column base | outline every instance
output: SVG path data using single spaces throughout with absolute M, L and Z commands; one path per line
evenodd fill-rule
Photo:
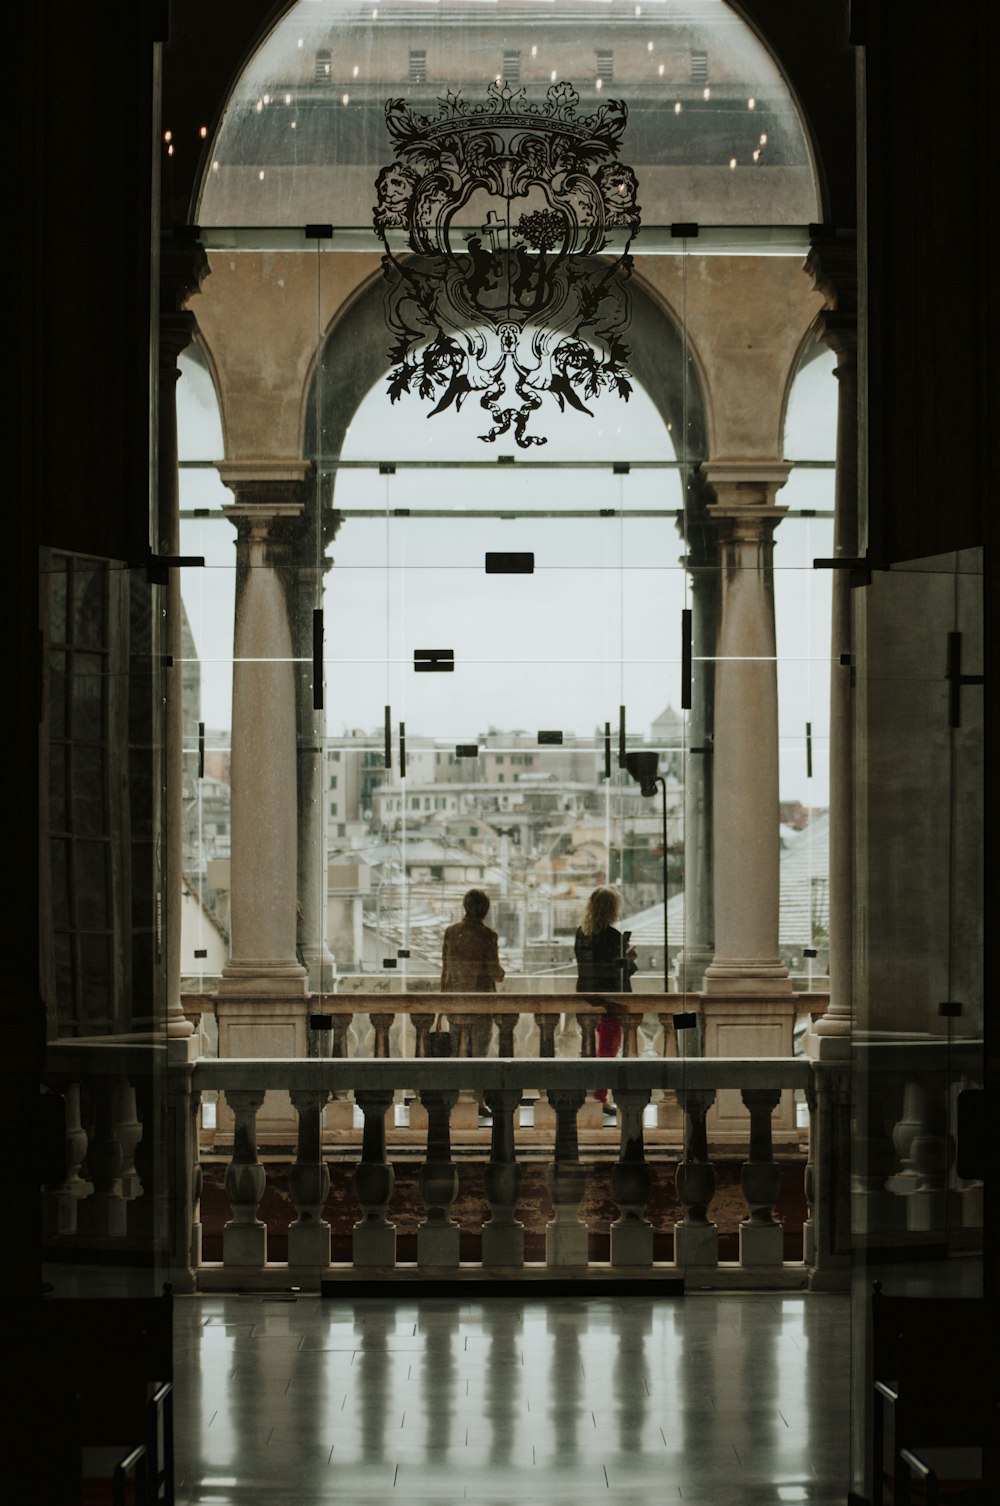
M 753 997 L 792 994 L 792 982 L 787 970 L 779 959 L 756 960 L 735 958 L 714 960 L 705 972 L 703 990 L 704 994 Z
M 674 1238 L 674 1262 L 679 1266 L 713 1267 L 718 1264 L 718 1233 L 716 1225 L 708 1223 L 694 1223 L 683 1221 L 675 1225 Z
M 223 1229 L 223 1265 L 251 1268 L 262 1268 L 266 1262 L 266 1226 L 262 1223 L 258 1225 L 230 1225 Z
M 740 1262 L 743 1267 L 752 1269 L 779 1266 L 783 1263 L 783 1231 L 780 1225 L 769 1223 L 756 1224 L 746 1221 L 740 1225 L 739 1237 Z
M 228 991 L 220 987 L 216 1003 L 219 1058 L 306 1058 L 308 997 L 303 993 L 289 994 L 237 993 L 233 985 Z M 257 1119 L 258 1138 L 262 1144 L 295 1145 L 298 1132 L 298 1119 L 286 1090 L 268 1092 Z M 219 1105 L 216 1135 L 224 1138 L 232 1134 L 234 1123 L 232 1112 L 223 1100 Z M 304 980 L 304 969 L 297 969 Z
M 417 1263 L 419 1267 L 431 1266 L 438 1267 L 457 1267 L 460 1262 L 460 1229 L 457 1224 L 449 1223 L 425 1224 L 418 1227 L 417 1234 Z
M 630 1220 L 620 1225 L 612 1224 L 610 1232 L 610 1257 L 612 1267 L 630 1267 L 651 1266 L 653 1258 L 653 1230 L 651 1225 L 641 1220 Z
M 379 1268 L 393 1268 L 396 1262 L 396 1230 L 394 1225 L 371 1225 L 364 1223 L 354 1227 L 352 1243 L 352 1255 L 354 1267 L 362 1269 Z
M 294 1225 L 288 1228 L 288 1267 L 300 1267 L 329 1266 L 331 1256 L 331 1231 L 328 1223 L 321 1223 L 298 1226 Z
M 914 1191 L 906 1200 L 906 1227 L 908 1232 L 923 1233 L 932 1233 L 945 1230 L 947 1226 L 947 1197 L 944 1189 Z
M 546 1262 L 551 1267 L 569 1267 L 586 1266 L 588 1262 L 588 1231 L 586 1225 L 579 1223 L 562 1223 L 552 1222 L 546 1226 Z
M 336 959 L 326 948 L 312 948 L 305 945 L 302 949 L 303 962 L 307 973 L 307 989 L 312 994 L 330 994 L 334 990 L 336 978 Z
M 306 969 L 295 961 L 260 959 L 232 960 L 225 964 L 217 992 L 217 998 L 253 999 L 303 998 L 308 995 L 308 975 Z
M 898 1221 L 897 1217 L 899 1200 L 884 1190 L 852 1190 L 850 1196 L 851 1218 L 851 1229 L 853 1234 L 864 1236 L 889 1234 L 895 1231 Z
M 482 1232 L 482 1261 L 484 1266 L 495 1267 L 520 1268 L 524 1262 L 524 1229 L 520 1224 L 494 1225 L 490 1223 L 484 1226 Z
M 803 1054 L 813 1060 L 828 1063 L 847 1063 L 850 1058 L 851 1041 L 850 1036 L 850 1021 L 846 1021 L 846 1030 L 821 1032 L 819 1028 L 825 1021 L 825 1015 L 820 1021 L 815 1021 L 806 1032 L 802 1040 L 802 1048 Z

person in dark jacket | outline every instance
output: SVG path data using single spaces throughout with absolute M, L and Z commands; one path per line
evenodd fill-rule
M 491 905 L 489 898 L 482 890 L 472 889 L 466 893 L 463 900 L 464 918 L 446 929 L 443 940 L 441 992 L 474 993 L 495 993 L 497 983 L 506 976 L 499 960 L 497 933 L 483 923 Z M 488 1016 L 480 1016 L 473 1022 L 470 1032 L 471 1055 L 478 1057 L 487 1055 L 492 1038 L 493 1020 Z M 480 1117 L 488 1117 L 488 1111 L 482 1091 L 477 1090 Z
M 582 923 L 576 933 L 574 948 L 578 971 L 576 991 L 580 993 L 614 993 L 631 992 L 631 976 L 636 970 L 635 949 L 625 945 L 625 939 L 614 923 L 619 917 L 621 905 L 620 896 L 613 890 L 604 887 L 594 890 L 587 903 Z M 609 1013 L 597 1026 L 597 1058 L 609 1058 L 617 1055 L 622 1043 L 622 1026 L 616 1013 Z M 615 1110 L 607 1101 L 607 1090 L 602 1088 L 595 1093 L 607 1114 L 614 1114 Z M 613 1010 L 614 1006 L 609 1003 L 606 1008 Z

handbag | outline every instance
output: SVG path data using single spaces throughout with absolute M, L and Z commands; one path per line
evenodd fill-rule
M 451 1036 L 450 1031 L 440 1028 L 441 1014 L 435 1017 L 434 1026 L 428 1033 L 428 1049 L 430 1057 L 441 1058 L 451 1056 Z

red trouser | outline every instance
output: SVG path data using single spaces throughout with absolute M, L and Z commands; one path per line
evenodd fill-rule
M 596 1053 L 598 1058 L 612 1058 L 618 1055 L 622 1042 L 623 1034 L 621 1022 L 614 1018 L 604 1018 L 598 1024 L 596 1030 Z M 595 1096 L 602 1103 L 606 1102 L 607 1090 L 602 1088 L 597 1090 Z

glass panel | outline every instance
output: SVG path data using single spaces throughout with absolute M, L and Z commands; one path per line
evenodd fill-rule
M 974 679 L 982 674 L 982 552 L 970 551 L 900 564 L 874 574 L 856 608 L 863 626 L 857 674 L 857 704 L 862 733 L 854 822 L 858 900 L 853 938 L 855 1027 L 852 1043 L 853 1103 L 851 1226 L 856 1330 L 862 1328 L 876 1278 L 887 1295 L 983 1296 L 983 1188 L 989 1141 L 962 1121 L 963 1108 L 983 1083 L 983 688 Z M 858 1396 L 864 1384 L 864 1347 L 855 1346 L 853 1381 Z M 866 1463 L 855 1457 L 858 1479 Z M 959 686 L 955 674 L 974 678 Z
M 488 13 L 468 0 L 443 0 L 432 7 L 363 6 L 333 0 L 293 6 L 259 49 L 236 88 L 215 141 L 197 218 L 199 225 L 300 225 L 328 221 L 334 205 L 341 226 L 368 226 L 374 177 L 392 158 L 384 119 L 385 101 L 402 97 L 434 117 L 445 91 L 459 92 L 474 105 L 505 86 L 538 109 L 551 86 L 568 81 L 580 93 L 582 114 L 620 98 L 629 105 L 628 149 L 622 154 L 640 176 L 644 220 L 650 224 L 807 224 L 820 218 L 811 153 L 795 104 L 774 62 L 734 10 L 720 0 L 701 0 L 696 8 L 667 1 L 636 7 L 631 0 L 614 0 L 588 14 L 570 0 L 498 0 Z M 505 56 L 517 51 L 516 79 Z

